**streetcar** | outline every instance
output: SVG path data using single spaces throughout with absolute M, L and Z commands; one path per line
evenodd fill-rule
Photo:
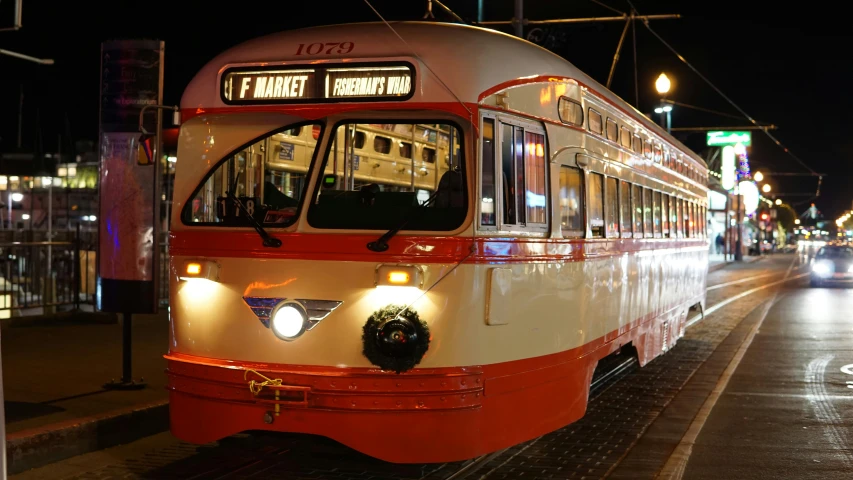
M 172 434 L 185 441 L 205 444 L 240 432 L 263 430 L 325 436 L 378 459 L 398 463 L 448 462 L 477 457 L 554 431 L 583 417 L 597 364 L 612 355 L 635 354 L 640 367 L 672 348 L 684 332 L 688 310 L 704 305 L 708 255 L 706 232 L 707 167 L 702 159 L 624 101 L 560 57 L 526 41 L 488 29 L 430 22 L 349 24 L 293 30 L 248 41 L 219 54 L 196 74 L 182 97 L 170 240 L 170 338 L 166 356 Z

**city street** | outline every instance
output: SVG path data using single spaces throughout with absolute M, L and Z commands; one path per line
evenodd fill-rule
M 853 292 L 843 289 L 810 289 L 803 270 L 793 255 L 779 255 L 742 265 L 730 265 L 709 275 L 707 317 L 694 323 L 673 350 L 641 369 L 631 368 L 595 391 L 585 418 L 555 432 L 511 448 L 463 472 L 466 478 L 565 478 L 845 478 L 852 458 L 847 433 L 853 420 L 849 406 L 853 398 L 853 375 L 841 369 L 853 362 L 848 345 L 853 338 L 853 326 L 847 313 L 853 305 Z M 355 478 L 445 479 L 469 464 L 392 465 L 366 457 L 330 440 L 309 436 L 263 433 L 244 433 L 210 445 L 193 446 L 164 433 L 121 446 L 77 457 L 12 477 L 21 480 L 47 478 L 80 479 L 137 478 L 286 478 L 290 479 Z

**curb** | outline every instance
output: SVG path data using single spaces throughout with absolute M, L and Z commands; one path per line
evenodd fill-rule
M 88 324 L 118 324 L 118 317 L 115 313 L 75 311 L 70 312 L 59 312 L 50 314 L 34 315 L 18 317 L 14 317 L 0 320 L 0 328 L 40 327 L 47 326 L 79 325 Z
M 53 424 L 8 434 L 6 444 L 9 474 L 15 474 L 75 456 L 127 443 L 168 430 L 169 426 L 168 401 L 164 400 L 102 414 Z

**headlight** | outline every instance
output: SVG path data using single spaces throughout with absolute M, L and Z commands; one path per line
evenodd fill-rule
M 285 301 L 275 307 L 270 317 L 271 318 L 270 325 L 276 336 L 285 340 L 291 340 L 301 335 L 306 329 L 308 317 L 302 305 L 297 302 L 289 301 Z
M 812 267 L 813 272 L 818 275 L 829 275 L 831 272 L 831 268 L 829 263 L 824 261 L 820 261 L 814 263 Z
M 853 273 L 853 265 L 851 265 L 848 269 L 848 273 Z

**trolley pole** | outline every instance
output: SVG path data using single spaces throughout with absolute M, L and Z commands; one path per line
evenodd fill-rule
M 513 26 L 514 30 L 514 35 L 520 38 L 523 38 L 523 26 L 524 22 L 523 9 L 523 0 L 514 0 L 514 17 L 512 21 Z
M 736 209 L 735 214 L 736 218 L 735 247 L 734 257 L 736 262 L 743 262 L 742 247 L 742 228 L 743 218 L 741 214 L 741 195 L 737 187 L 735 191 L 736 195 Z

